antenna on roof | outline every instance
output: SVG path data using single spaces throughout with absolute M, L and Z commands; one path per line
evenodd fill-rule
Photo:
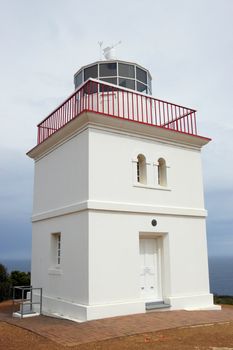
M 102 49 L 103 41 L 98 41 L 99 46 L 100 50 L 99 52 L 100 56 L 100 60 L 102 60 Z
M 120 41 L 114 45 L 110 46 L 107 47 L 103 49 L 103 53 L 106 60 L 109 60 L 116 59 L 116 49 L 115 51 L 116 45 L 117 47 L 120 43 L 121 45 L 121 41 Z

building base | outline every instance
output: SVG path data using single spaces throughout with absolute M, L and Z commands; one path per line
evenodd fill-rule
M 146 305 L 145 301 L 140 299 L 131 301 L 111 303 L 107 304 L 89 305 L 81 304 L 61 299 L 43 296 L 43 314 L 46 315 L 61 318 L 69 319 L 78 322 L 83 322 L 91 320 L 99 319 L 118 316 L 137 314 L 146 312 Z M 185 310 L 189 311 L 196 310 L 221 310 L 221 306 L 213 304 L 213 294 L 200 295 L 175 297 L 164 298 L 164 303 L 171 305 L 167 310 L 171 311 L 174 310 Z M 38 311 L 35 307 L 33 311 Z
M 78 322 L 84 322 L 90 320 L 99 319 L 118 316 L 128 315 L 141 313 L 145 313 L 145 302 L 141 300 L 130 301 L 126 302 L 121 302 L 109 304 L 87 305 L 75 303 L 70 301 L 67 301 L 62 299 L 58 299 L 46 296 L 43 296 L 43 314 L 45 315 L 69 319 Z
M 171 310 L 182 310 L 180 309 L 192 311 L 193 310 L 221 310 L 221 306 L 213 304 L 213 295 L 211 294 L 201 294 L 199 295 L 182 296 L 176 297 L 169 297 L 164 299 L 165 302 L 171 305 L 170 311 Z

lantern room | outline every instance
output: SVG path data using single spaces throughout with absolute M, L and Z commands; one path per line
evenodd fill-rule
M 90 78 L 92 78 L 133 90 L 143 93 L 151 95 L 152 91 L 151 83 L 152 79 L 151 75 L 149 71 L 143 67 L 135 63 L 125 61 L 117 60 L 105 60 L 103 61 L 98 61 L 89 65 L 84 66 L 75 73 L 74 78 L 75 89 L 77 89 L 86 81 Z

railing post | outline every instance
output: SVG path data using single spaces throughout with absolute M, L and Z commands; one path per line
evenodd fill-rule
M 196 112 L 194 112 L 194 119 L 195 131 L 195 135 L 197 135 L 197 129 L 196 116 Z
M 125 109 L 125 105 L 123 104 L 125 104 L 124 95 L 124 91 L 122 91 L 122 118 L 124 118 L 124 116 L 125 112 L 124 114 Z
M 32 311 L 32 286 L 30 286 L 30 311 Z
M 119 117 L 120 113 L 120 107 L 119 94 L 119 89 L 117 89 L 117 100 L 118 108 L 118 112 L 117 116 Z
M 24 303 L 24 289 L 22 286 L 21 302 L 22 300 L 21 306 L 22 304 L 21 309 L 21 318 L 23 318 Z
M 178 131 L 178 127 L 177 114 L 177 108 L 175 105 L 175 113 L 176 123 L 175 121 L 176 125 L 175 123 L 176 127 L 177 132 Z
M 97 112 L 99 112 L 99 91 L 100 87 L 99 89 L 99 83 L 96 83 L 97 87 L 96 86 L 97 94 Z
M 144 96 L 140 95 L 141 99 L 140 98 L 141 102 L 141 111 L 142 117 L 141 115 L 141 120 L 144 124 L 144 114 L 143 101 L 143 97 Z
M 40 314 L 42 314 L 42 288 L 40 288 Z
M 161 126 L 161 119 L 162 121 L 161 116 L 161 103 L 162 102 L 158 101 L 159 107 L 159 126 Z
M 90 97 L 89 99 L 90 95 L 90 81 L 88 81 L 87 84 L 86 88 L 87 94 L 86 93 L 87 98 L 86 109 L 89 110 L 90 106 L 89 108 L 90 101 Z
M 138 108 L 139 110 L 138 103 L 138 94 L 136 94 L 136 100 L 137 114 L 137 122 L 138 120 Z
M 15 287 L 13 287 L 13 304 L 12 302 L 13 307 L 13 311 L 14 313 L 15 309 Z M 12 312 L 12 316 L 13 314 Z
M 92 109 L 90 110 L 94 111 L 94 103 L 93 105 L 94 101 L 94 93 L 95 89 L 94 91 L 95 83 L 91 81 L 91 95 L 92 105 Z
M 107 100 L 108 112 L 107 112 L 109 116 L 110 112 L 110 107 L 109 94 L 109 87 L 107 87 Z
M 115 108 L 114 103 L 115 105 L 114 96 L 115 96 L 114 93 L 114 87 L 112 87 L 112 113 L 114 117 L 115 115 Z

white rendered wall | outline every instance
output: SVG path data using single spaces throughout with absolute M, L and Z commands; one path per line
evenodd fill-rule
M 139 239 L 146 236 L 162 238 L 162 299 L 170 303 L 174 309 L 178 308 L 212 307 L 212 298 L 209 292 L 207 255 L 204 222 L 204 218 L 192 218 L 171 216 L 95 211 L 85 211 L 48 220 L 44 220 L 33 224 L 32 279 L 33 286 L 39 286 L 43 288 L 44 301 L 43 310 L 47 313 L 54 313 L 67 317 L 82 320 L 134 313 L 145 312 L 145 300 L 141 298 L 139 276 L 140 272 Z M 49 258 L 50 254 L 50 239 L 53 232 L 61 232 L 61 265 L 58 269 L 51 265 Z M 155 217 L 158 223 L 157 227 L 152 227 L 151 222 Z
M 88 194 L 88 132 L 84 131 L 70 139 L 36 162 L 35 163 L 34 192 L 33 215 L 41 213 L 73 204 L 77 202 L 81 202 L 87 200 Z
M 89 198 L 94 200 L 157 205 L 158 206 L 196 208 L 204 209 L 203 196 L 203 189 L 200 151 L 179 146 L 171 145 L 151 140 L 144 139 L 140 137 L 102 131 L 93 129 L 90 131 L 89 152 L 89 173 L 90 179 Z M 132 186 L 137 183 L 134 178 L 136 172 L 135 163 L 138 154 L 142 154 L 146 157 L 147 165 L 147 175 L 148 181 L 147 186 L 139 187 Z M 168 174 L 167 187 L 168 191 L 164 188 L 158 189 L 151 187 L 156 186 L 156 175 L 157 169 L 156 164 L 161 157 L 165 159 L 168 166 L 167 173 Z
M 81 212 L 46 220 L 39 221 L 33 223 L 32 242 L 32 285 L 35 287 L 43 287 L 43 297 L 51 297 L 56 300 L 64 300 L 70 303 L 88 304 L 88 216 L 87 212 Z M 54 265 L 51 261 L 51 234 L 61 232 L 61 262 L 59 266 Z M 49 312 L 49 310 L 54 312 L 56 311 L 51 309 L 51 305 L 44 304 L 44 311 Z M 66 311 L 58 308 L 56 312 L 62 314 Z
M 183 303 L 182 307 L 194 307 L 196 302 L 195 299 L 200 299 L 204 296 L 209 296 L 208 265 L 204 219 L 157 215 L 141 215 L 92 211 L 89 217 L 90 224 L 89 231 L 89 255 L 90 289 L 89 300 L 90 304 L 100 304 L 141 299 L 139 280 L 140 269 L 139 254 L 139 238 L 149 234 L 152 237 L 162 237 L 163 245 L 163 272 L 162 270 L 163 286 L 162 291 L 163 299 L 167 299 L 176 297 L 182 299 L 188 297 L 192 298 L 187 302 Z M 151 222 L 155 217 L 158 223 L 155 229 L 151 224 Z M 207 308 L 211 303 L 211 297 L 209 302 L 203 302 Z

